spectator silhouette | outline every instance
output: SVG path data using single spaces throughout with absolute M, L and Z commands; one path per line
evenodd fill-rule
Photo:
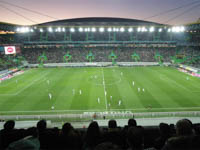
M 121 129 L 117 127 L 117 123 L 116 120 L 109 120 L 108 125 L 108 131 L 104 133 L 104 138 L 105 138 L 104 140 L 108 142 L 110 142 L 117 145 L 122 147 L 123 145 L 123 141 L 122 137 L 123 138 L 122 136 Z
M 35 127 L 34 127 L 27 129 L 25 132 L 25 138 L 21 139 L 10 144 L 9 145 L 7 149 L 8 150 L 39 150 L 40 148 L 40 143 L 37 137 L 38 137 L 38 135 L 37 128 Z
M 25 131 L 24 129 L 20 129 L 18 130 L 14 128 L 15 126 L 15 122 L 12 120 L 7 121 L 4 125 L 4 129 L 0 131 L 0 146 L 1 150 L 3 147 L 3 149 L 8 147 L 9 144 L 22 138 L 25 136 Z
M 160 123 L 159 128 L 160 133 L 160 137 L 157 138 L 154 143 L 154 147 L 159 150 L 160 149 L 162 148 L 167 140 L 167 139 L 171 137 L 170 128 L 170 126 L 168 124 L 164 123 Z
M 94 122 L 91 122 L 87 130 L 84 142 L 83 148 L 90 149 L 90 150 L 94 149 L 96 145 L 98 145 L 101 141 L 101 134 L 99 126 L 97 122 L 96 121 L 92 121 Z
M 63 126 L 60 134 L 58 144 L 59 142 L 59 148 L 62 149 L 70 149 L 74 150 L 81 149 L 82 141 L 81 143 L 81 138 L 79 132 L 74 129 L 71 125 L 70 123 L 65 123 Z
M 58 131 L 55 131 L 51 129 L 47 129 L 47 125 L 46 120 L 40 120 L 39 122 L 38 120 L 37 126 L 39 137 L 40 145 L 41 149 L 51 149 L 56 147 L 55 145 L 58 135 Z
M 129 146 L 128 150 L 143 150 L 144 148 L 144 129 L 141 127 L 132 127 L 128 129 L 127 140 L 127 142 Z
M 181 119 L 183 120 L 179 120 L 176 125 L 176 137 L 173 137 L 169 139 L 168 140 L 164 147 L 163 146 L 163 150 L 172 150 L 170 149 L 177 150 L 191 150 L 195 149 L 196 150 L 196 149 L 195 145 L 199 145 L 195 142 L 194 143 L 194 138 L 197 139 L 194 136 L 192 129 L 192 125 L 191 121 L 189 121 L 186 119 Z

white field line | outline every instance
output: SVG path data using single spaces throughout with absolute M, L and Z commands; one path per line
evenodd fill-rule
M 102 70 L 103 82 L 104 92 L 105 98 L 106 110 L 108 109 L 107 106 L 107 100 L 106 93 L 107 95 L 105 88 L 105 81 L 103 67 Z
M 36 82 L 40 80 L 45 76 L 49 73 L 47 73 L 45 74 L 39 78 L 35 80 L 34 80 L 29 84 L 26 86 L 22 88 L 17 92 L 13 94 L 0 94 L 0 96 L 13 96 L 17 95 L 23 91 L 31 86 Z
M 105 112 L 108 110 L 103 110 L 104 109 L 100 110 L 44 110 L 28 111 L 0 111 L 0 113 L 36 113 L 53 112 L 57 113 L 55 112 Z M 147 109 L 149 108 L 144 109 L 146 108 L 130 109 L 111 109 L 108 111 L 132 111 L 143 110 L 147 111 L 145 110 L 162 110 L 160 109 L 169 110 L 180 110 L 187 109 L 185 110 L 194 109 L 200 109 L 200 107 L 180 107 L 176 108 L 155 108 Z

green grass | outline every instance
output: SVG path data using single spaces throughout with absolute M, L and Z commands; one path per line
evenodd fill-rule
M 0 83 L 0 114 L 43 114 L 76 113 L 91 112 L 98 111 L 102 112 L 107 111 L 121 111 L 144 112 L 192 111 L 200 111 L 200 82 L 199 78 L 193 77 L 179 71 L 174 68 L 168 67 L 133 67 L 129 68 L 117 67 L 112 68 L 49 68 L 31 69 L 24 72 L 26 73 Z M 48 94 L 52 93 L 52 98 L 50 101 Z M 122 102 L 120 106 L 117 104 L 120 99 Z M 96 101 L 100 97 L 100 104 Z M 138 88 L 140 88 L 141 92 L 138 92 Z M 75 94 L 73 94 L 73 89 L 75 89 Z M 53 105 L 55 109 L 50 109 Z M 49 79 L 50 84 L 46 83 Z M 186 80 L 188 76 L 190 80 Z M 146 91 L 142 91 L 143 87 Z M 82 94 L 79 93 L 81 89 Z M 110 97 L 110 96 L 112 96 L 112 101 Z

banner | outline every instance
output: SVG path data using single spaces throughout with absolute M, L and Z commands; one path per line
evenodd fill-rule
M 6 46 L 4 47 L 5 51 L 5 55 L 6 53 L 7 55 L 10 54 L 15 54 L 16 52 L 15 46 Z

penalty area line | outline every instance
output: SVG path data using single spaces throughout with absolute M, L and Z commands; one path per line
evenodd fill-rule
M 37 82 L 47 75 L 49 73 L 45 73 L 44 75 L 39 78 L 34 80 L 29 84 L 15 93 L 7 94 L 0 94 L 0 96 L 15 96 L 22 92 L 23 91 L 31 86 L 35 83 Z

